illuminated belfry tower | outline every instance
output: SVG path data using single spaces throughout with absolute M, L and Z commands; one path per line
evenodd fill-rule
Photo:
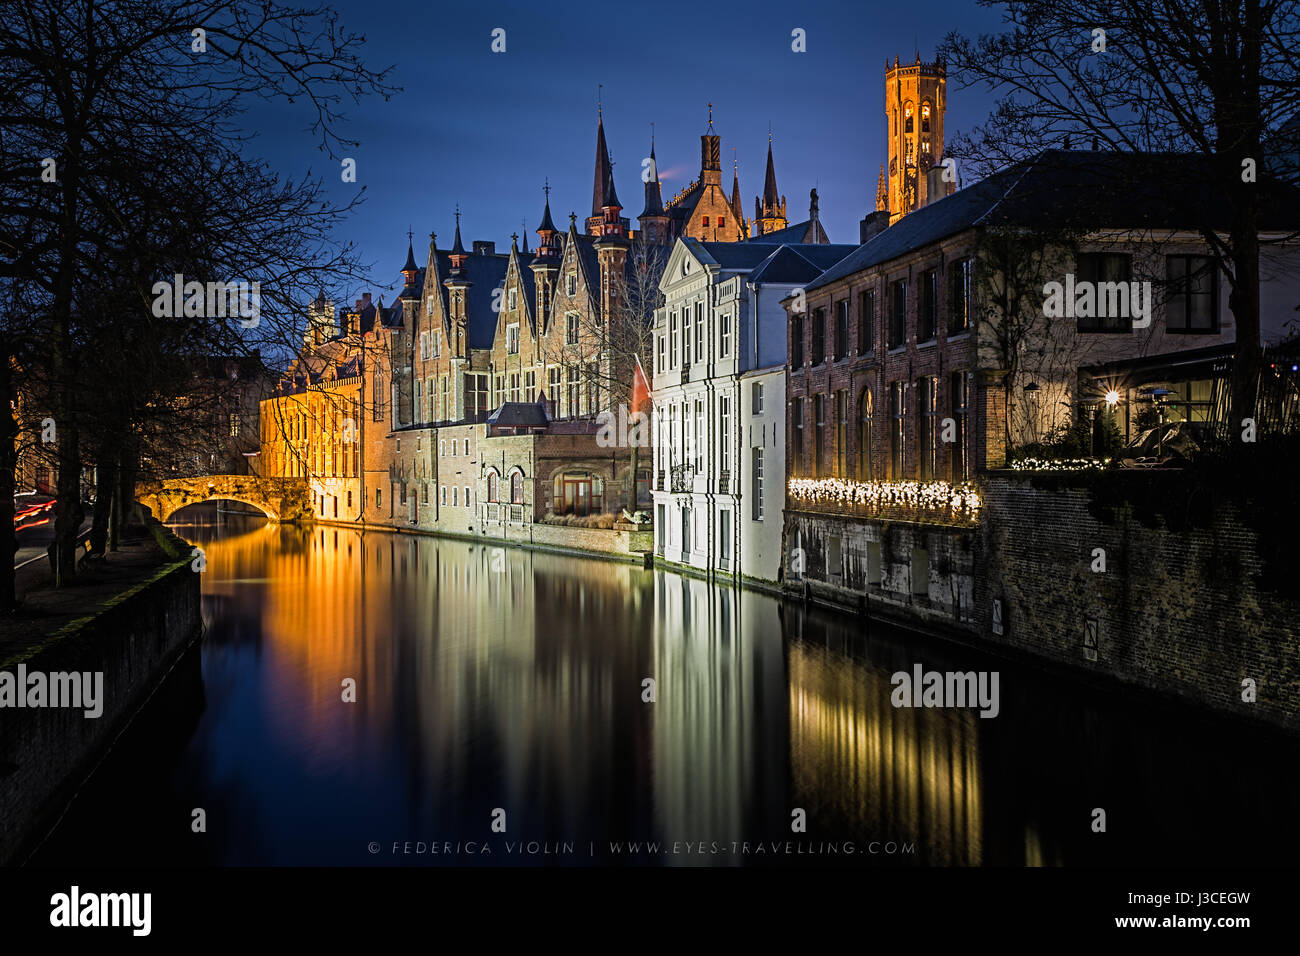
M 887 122 L 888 152 L 887 198 L 890 224 L 928 202 L 927 192 L 927 172 L 943 157 L 943 121 L 946 104 L 946 70 L 943 62 L 923 63 L 918 52 L 914 63 L 902 65 L 897 56 L 892 65 L 886 64 L 885 107 Z

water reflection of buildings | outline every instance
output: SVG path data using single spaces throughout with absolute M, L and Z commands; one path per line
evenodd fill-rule
M 981 785 L 980 717 L 973 709 L 896 709 L 890 704 L 892 666 L 860 660 L 820 640 L 816 623 L 791 616 L 793 633 L 788 652 L 791 727 L 789 744 L 795 802 L 809 809 L 809 833 L 856 834 L 859 840 L 914 842 L 917 855 L 887 857 L 882 846 L 879 862 L 913 862 L 934 865 L 977 865 L 983 862 L 984 812 Z

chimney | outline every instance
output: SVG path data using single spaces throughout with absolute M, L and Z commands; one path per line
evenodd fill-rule
M 473 255 L 495 255 L 495 241 L 488 241 L 477 240 L 472 242 Z
M 937 163 L 927 171 L 927 188 L 926 205 L 936 202 L 950 194 L 955 190 L 955 183 L 947 182 L 942 179 L 947 167 Z
M 868 214 L 865 218 L 860 221 L 860 243 L 865 243 L 888 227 L 890 215 L 888 210 L 879 210 Z
M 367 292 L 362 295 L 361 304 L 363 308 L 369 308 L 371 304 L 371 293 Z

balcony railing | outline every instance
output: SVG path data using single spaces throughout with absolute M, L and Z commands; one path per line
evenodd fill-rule
M 672 493 L 690 493 L 693 489 L 694 470 L 688 465 L 672 466 L 670 474 L 671 485 L 670 489 Z
M 683 364 L 681 369 L 680 382 L 682 384 L 687 384 L 690 380 L 690 371 L 689 364 Z
M 718 493 L 725 494 L 729 493 L 729 487 L 730 473 L 724 471 L 719 474 L 718 485 Z

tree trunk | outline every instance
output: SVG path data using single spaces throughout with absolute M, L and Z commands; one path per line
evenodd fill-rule
M 3 562 L 3 568 L 0 572 L 0 613 L 6 613 L 13 609 L 16 603 L 14 568 L 14 556 L 17 548 L 14 529 L 14 498 L 17 457 L 15 441 L 18 433 L 18 426 L 11 407 L 7 405 L 0 419 L 0 558 Z M 0 396 L 13 397 L 12 369 L 10 352 L 7 341 L 0 357 Z
M 100 446 L 97 458 L 96 481 L 96 496 L 94 504 L 92 525 L 90 535 L 91 553 L 102 556 L 107 551 L 114 502 L 119 488 L 118 478 L 120 455 L 116 441 L 107 440 Z

